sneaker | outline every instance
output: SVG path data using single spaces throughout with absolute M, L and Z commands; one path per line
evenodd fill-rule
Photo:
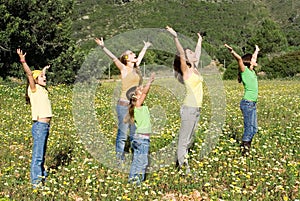
M 241 145 L 241 150 L 242 156 L 248 155 L 250 151 L 251 145 L 251 141 L 243 141 Z

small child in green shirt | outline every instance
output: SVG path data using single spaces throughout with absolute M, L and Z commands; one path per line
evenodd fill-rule
M 129 176 L 129 183 L 135 183 L 139 185 L 145 178 L 146 169 L 148 164 L 148 155 L 150 144 L 150 135 L 152 132 L 151 128 L 150 115 L 148 107 L 143 105 L 144 100 L 145 100 L 150 88 L 151 84 L 154 80 L 155 75 L 153 72 L 147 84 L 143 87 L 137 87 L 134 93 L 130 98 L 129 113 L 125 121 L 134 122 L 136 126 L 136 132 L 133 137 L 131 144 L 134 153 Z
M 251 145 L 252 140 L 254 136 L 258 130 L 257 119 L 257 115 L 256 104 L 258 96 L 258 82 L 256 74 L 253 67 L 257 66 L 256 59 L 257 61 L 257 57 L 259 50 L 259 48 L 256 44 L 254 54 L 246 54 L 242 57 L 235 52 L 229 45 L 225 44 L 225 46 L 230 52 L 237 61 L 239 68 L 239 81 L 243 82 L 244 88 L 244 95 L 240 103 L 240 108 L 243 114 L 244 120 L 244 130 L 241 147 L 242 151 L 242 156 L 249 152 Z

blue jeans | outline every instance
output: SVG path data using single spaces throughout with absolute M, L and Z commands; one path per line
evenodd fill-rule
M 47 173 L 44 167 L 46 149 L 48 137 L 49 136 L 50 124 L 38 121 L 33 124 L 32 129 L 33 145 L 32 152 L 31 173 L 30 171 L 31 179 L 31 183 L 34 184 L 38 184 L 42 181 L 44 181 L 47 176 Z
M 242 99 L 240 103 L 240 108 L 243 114 L 244 122 L 244 131 L 242 141 L 248 142 L 252 141 L 252 139 L 257 131 L 258 131 L 257 118 L 256 106 L 256 102 L 246 100 Z
M 118 128 L 116 142 L 116 149 L 117 159 L 125 160 L 124 159 L 124 152 L 125 144 L 127 139 L 127 135 L 128 127 L 130 130 L 130 142 L 131 142 L 136 129 L 135 124 L 124 123 L 124 119 L 128 113 L 128 106 L 123 106 L 118 104 L 116 108 L 118 119 Z
M 148 155 L 150 144 L 150 139 L 136 138 L 134 138 L 131 144 L 132 147 L 134 151 L 133 160 L 131 166 L 129 177 L 129 181 L 130 183 L 133 182 L 137 184 L 140 184 L 145 178 L 146 169 L 148 164 Z

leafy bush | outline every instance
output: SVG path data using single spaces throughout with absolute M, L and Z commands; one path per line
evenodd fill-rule
M 300 51 L 299 51 L 289 53 L 276 57 L 275 57 L 262 67 L 262 72 L 263 70 L 266 74 L 268 78 L 277 78 L 292 77 L 300 73 Z
M 232 63 L 229 64 L 231 65 L 228 65 L 223 75 L 223 79 L 226 80 L 232 80 L 237 79 L 238 69 L 238 64 L 236 62 L 232 62 Z

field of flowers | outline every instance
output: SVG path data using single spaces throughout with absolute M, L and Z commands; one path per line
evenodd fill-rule
M 291 200 L 295 201 L 300 199 L 299 192 L 300 179 L 299 175 L 300 165 L 299 147 L 300 137 L 300 82 L 296 80 L 292 81 L 273 81 L 261 80 L 259 84 L 258 119 L 259 131 L 254 138 L 253 147 L 249 156 L 242 157 L 239 150 L 240 139 L 243 129 L 241 113 L 239 109 L 239 102 L 243 92 L 243 87 L 235 81 L 225 81 L 226 101 L 224 99 L 226 118 L 216 145 L 210 153 L 203 157 L 199 157 L 199 152 L 210 121 L 210 100 L 206 89 L 200 121 L 194 144 L 190 151 L 189 159 L 193 174 L 186 175 L 178 171 L 174 166 L 174 155 L 167 158 L 170 164 L 162 166 L 157 170 L 149 172 L 145 182 L 140 186 L 135 186 L 127 183 L 128 174 L 113 166 L 113 159 L 104 163 L 101 159 L 112 155 L 97 150 L 103 147 L 98 143 L 99 139 L 95 136 L 91 139 L 86 139 L 90 135 L 87 128 L 85 135 L 78 131 L 74 117 L 73 86 L 60 85 L 56 86 L 49 86 L 49 90 L 54 116 L 51 123 L 51 128 L 47 151 L 46 164 L 49 174 L 44 188 L 37 190 L 32 189 L 30 183 L 30 167 L 32 142 L 31 133 L 31 121 L 30 106 L 26 105 L 24 97 L 25 85 L 13 83 L 0 83 L 0 137 L 1 141 L 0 162 L 0 201 L 9 200 L 159 200 L 282 200 Z M 179 110 L 180 104 L 179 99 L 155 83 L 146 102 L 152 108 L 151 113 L 155 114 L 153 126 L 154 132 L 151 143 L 151 153 L 162 149 L 176 139 L 180 124 Z M 116 123 L 114 107 L 115 103 L 113 96 L 118 86 L 115 82 L 105 82 L 97 87 L 95 97 L 90 103 L 95 109 L 94 116 L 97 122 L 101 138 L 105 138 L 105 145 L 108 150 L 114 150 L 114 142 L 116 134 Z

